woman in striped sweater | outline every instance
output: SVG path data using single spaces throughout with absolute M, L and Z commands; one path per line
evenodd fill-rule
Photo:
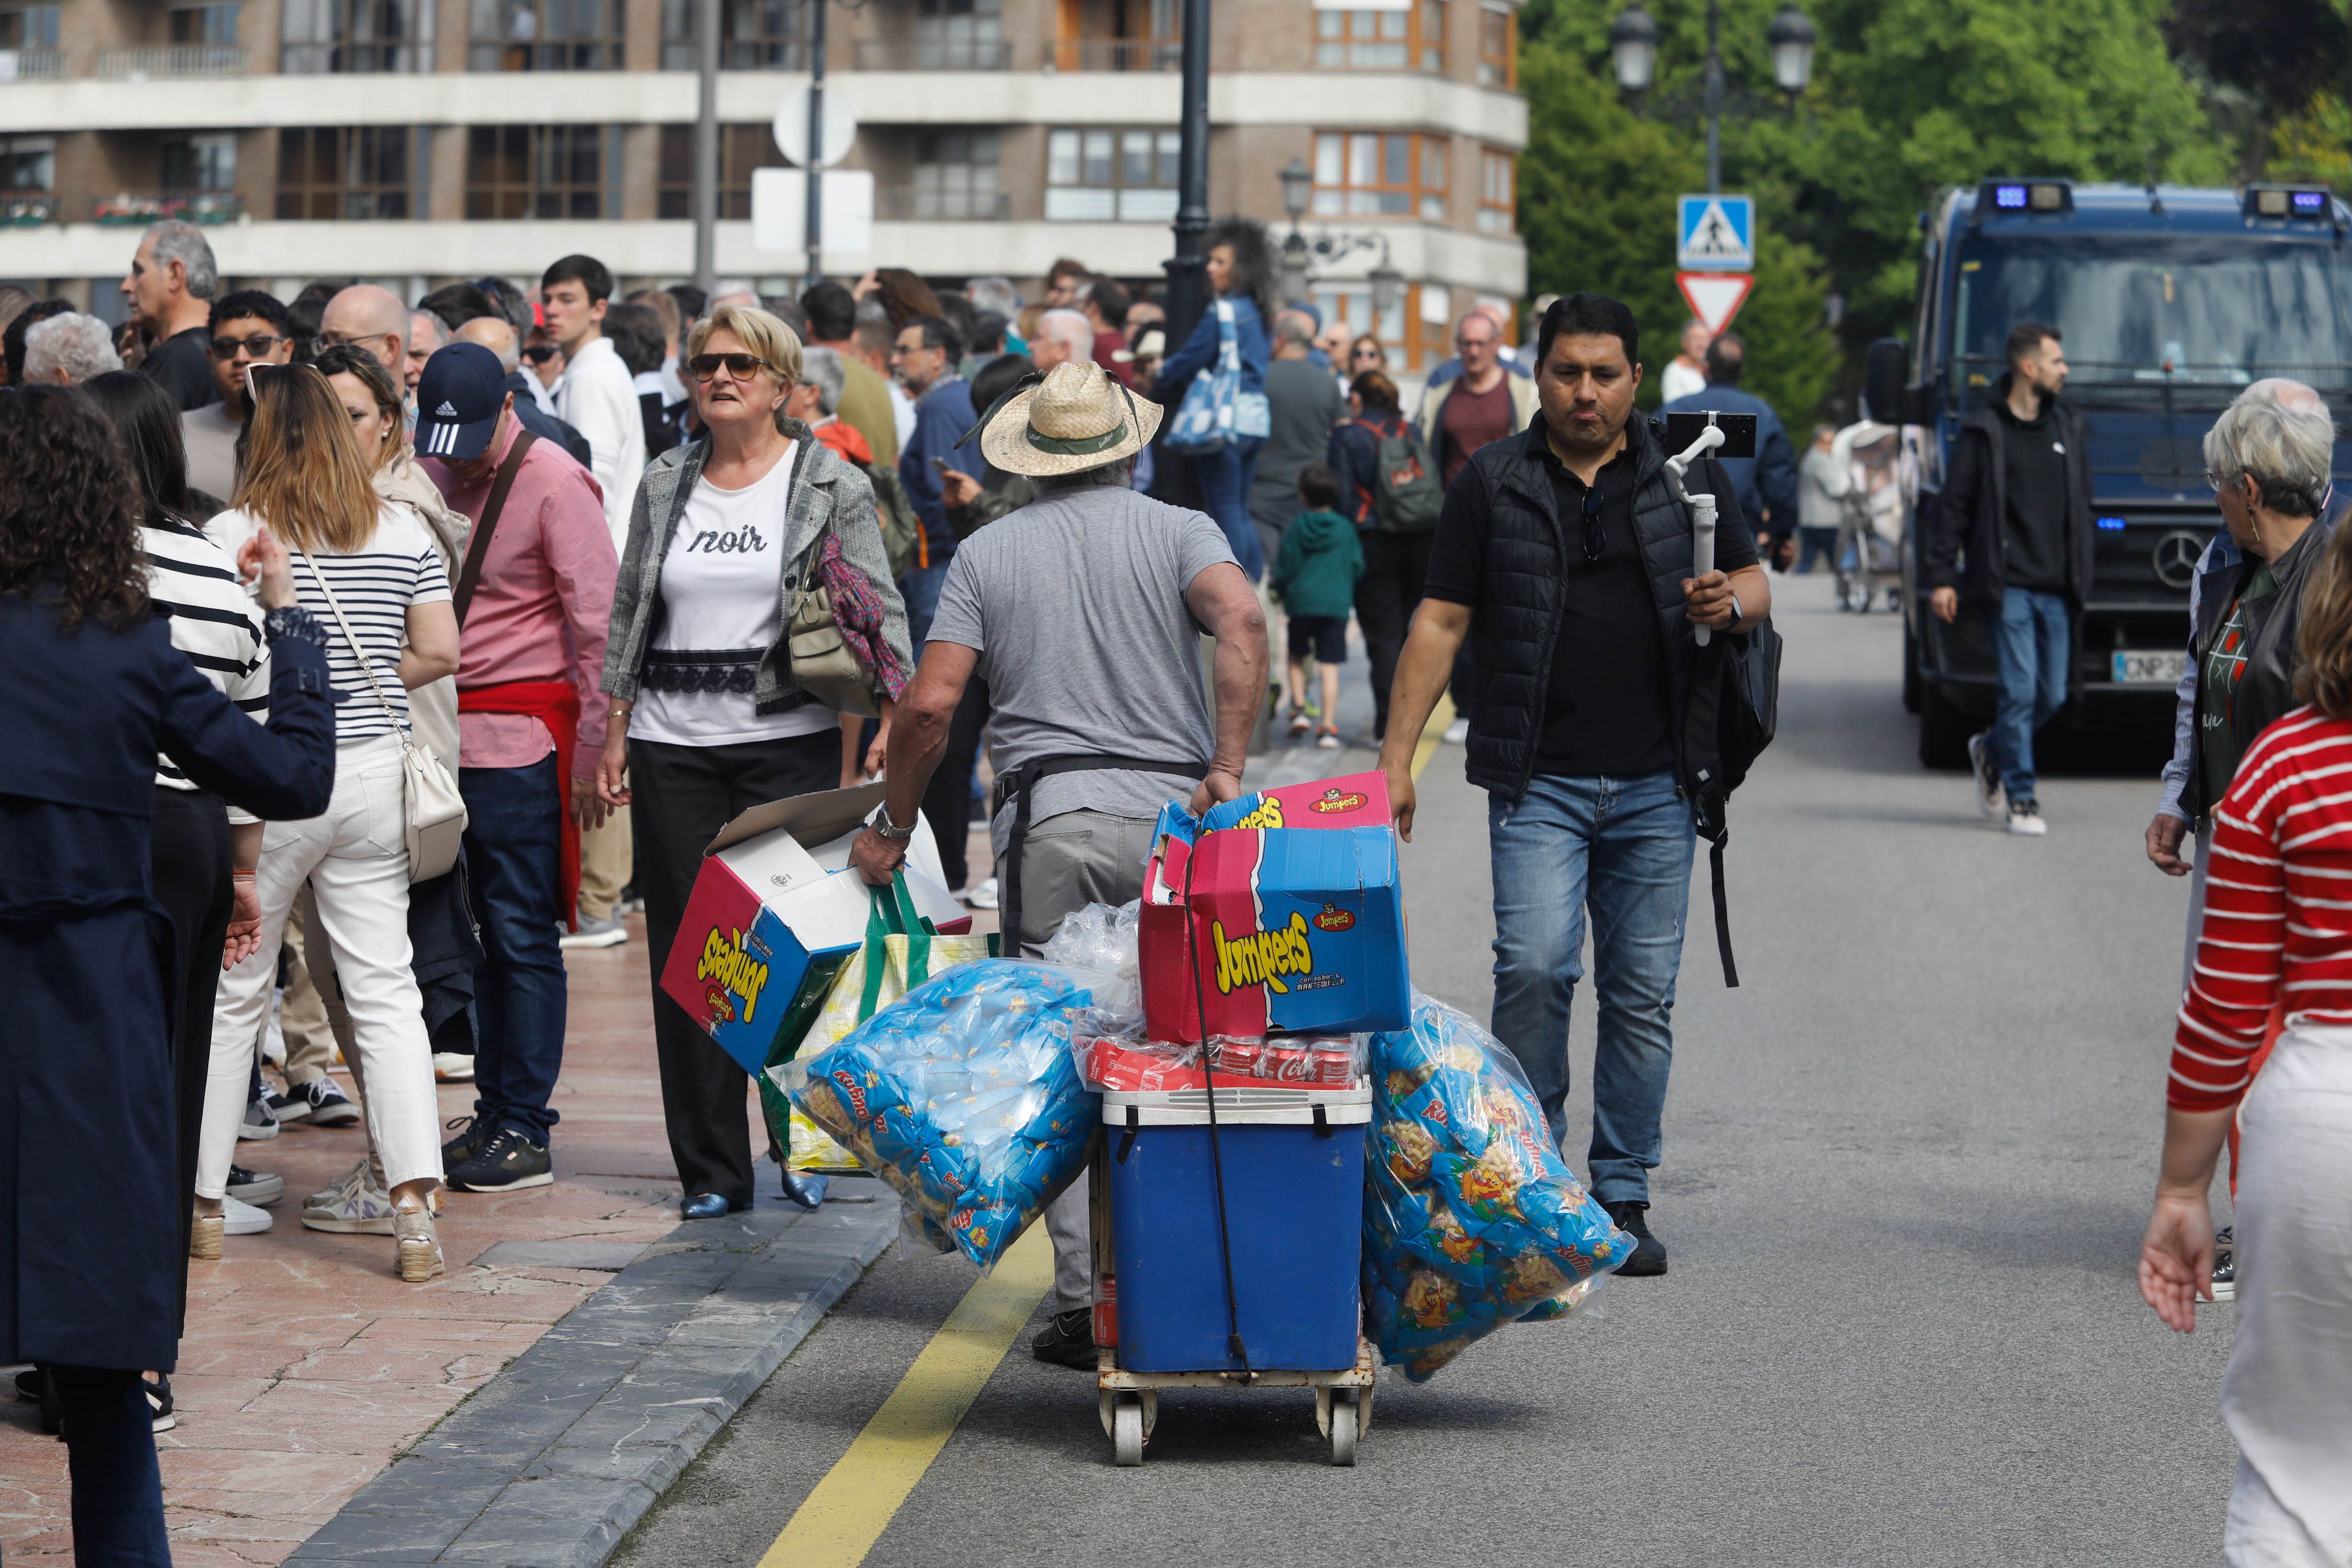
M 2352 529 L 2337 529 L 2305 599 L 2299 639 L 2298 707 L 2260 733 L 2214 813 L 2205 914 L 2191 984 L 2178 1018 L 2161 1174 L 2138 1269 L 2142 1295 L 2170 1327 L 2189 1332 L 2200 1296 L 2209 1300 L 2214 1234 L 2209 1203 L 2214 1167 L 2235 1111 L 2242 1132 L 2236 1208 L 2236 1336 L 2222 1391 L 2223 1413 L 2242 1452 L 2225 1532 L 2225 1560 L 2233 1564 L 2338 1564 L 2352 1559 L 2352 1490 L 2344 1470 L 2352 1448 Z M 2257 1080 L 2249 1068 L 2274 1004 L 2284 999 L 2286 1028 Z M 2246 482 L 2243 472 L 2217 476 L 2223 486 Z

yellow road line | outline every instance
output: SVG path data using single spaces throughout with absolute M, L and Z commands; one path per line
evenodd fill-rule
M 843 1457 L 815 1487 L 759 1563 L 759 1568 L 857 1568 L 939 1454 L 1009 1349 L 1053 1280 L 1053 1257 L 1045 1225 L 1038 1223 L 1016 1242 L 992 1274 L 971 1287 Z
M 1444 732 L 1455 718 L 1455 710 L 1449 693 L 1443 693 L 1433 709 L 1417 742 L 1411 768 L 1412 777 L 1417 782 L 1441 744 Z

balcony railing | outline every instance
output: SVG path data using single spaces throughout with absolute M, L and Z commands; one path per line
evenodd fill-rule
M 68 57 L 65 51 L 53 48 L 30 48 L 26 49 L 0 49 L 0 82 L 14 80 L 37 81 L 59 79 L 65 76 Z
M 97 54 L 94 76 L 102 79 L 138 82 L 159 78 L 223 78 L 247 74 L 248 51 L 242 47 L 224 45 L 182 45 L 100 49 Z
M 243 198 L 235 193 L 208 193 L 152 195 L 120 193 L 98 199 L 93 205 L 93 222 L 107 226 L 146 226 L 161 221 L 178 219 L 203 225 L 234 222 L 244 214 Z
M 1012 68 L 1013 50 L 1011 41 L 906 38 L 859 39 L 855 56 L 858 68 L 884 70 L 1003 70 Z
M 1181 194 L 1171 187 L 1130 187 L 1049 185 L 1045 194 L 1044 216 L 1050 222 L 1139 222 L 1167 223 L 1174 218 Z
M 1010 195 L 1003 192 L 944 192 L 897 186 L 877 188 L 875 194 L 876 218 L 887 221 L 1001 221 L 1010 216 Z
M 1054 44 L 1050 57 L 1053 68 L 1065 71 L 1173 71 L 1181 68 L 1181 47 L 1179 41 L 1122 38 L 1060 39 Z
M 57 221 L 58 208 L 58 200 L 53 195 L 18 195 L 0 197 L 0 227 L 26 227 L 41 226 Z

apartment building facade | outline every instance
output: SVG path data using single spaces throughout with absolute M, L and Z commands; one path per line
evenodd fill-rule
M 225 277 L 290 290 L 315 278 L 371 278 L 410 296 L 449 278 L 499 274 L 530 282 L 554 256 L 589 251 L 627 281 L 676 279 L 690 272 L 696 0 L 0 0 L 0 279 L 83 299 L 107 315 L 142 226 L 165 214 L 207 224 Z M 860 131 L 845 166 L 871 171 L 877 195 L 869 249 L 824 257 L 838 275 L 894 264 L 950 280 L 992 273 L 1034 279 L 1063 255 L 1138 281 L 1161 278 L 1176 198 L 1180 0 L 868 0 L 829 12 L 828 89 L 855 110 Z M 1376 330 L 1413 370 L 1444 355 L 1449 318 L 1483 299 L 1516 300 L 1526 270 L 1512 212 L 1527 118 L 1517 87 L 1514 0 L 1213 0 L 1211 210 L 1251 214 L 1286 234 L 1280 171 L 1299 161 L 1315 174 L 1305 229 L 1369 236 L 1314 279 L 1326 309 Z M 751 170 L 782 163 L 769 126 L 780 102 L 807 81 L 808 0 L 722 0 L 719 272 L 789 289 L 803 258 L 753 248 Z M 1383 263 L 1407 285 L 1377 322 L 1369 278 Z

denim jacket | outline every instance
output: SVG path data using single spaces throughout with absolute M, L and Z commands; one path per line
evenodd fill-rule
M 798 445 L 786 494 L 780 600 L 782 630 L 761 659 L 753 692 L 756 710 L 765 715 L 791 707 L 797 689 L 791 677 L 788 630 L 803 579 L 816 570 L 814 550 L 829 527 L 838 534 L 845 561 L 869 579 L 884 607 L 883 636 L 904 668 L 913 665 L 904 604 L 890 575 L 870 482 L 797 420 L 785 419 L 779 428 Z M 628 534 L 617 574 L 602 689 L 617 700 L 635 700 L 646 657 L 659 624 L 661 574 L 671 542 L 710 449 L 707 437 L 661 454 L 648 464 L 635 495 Z

